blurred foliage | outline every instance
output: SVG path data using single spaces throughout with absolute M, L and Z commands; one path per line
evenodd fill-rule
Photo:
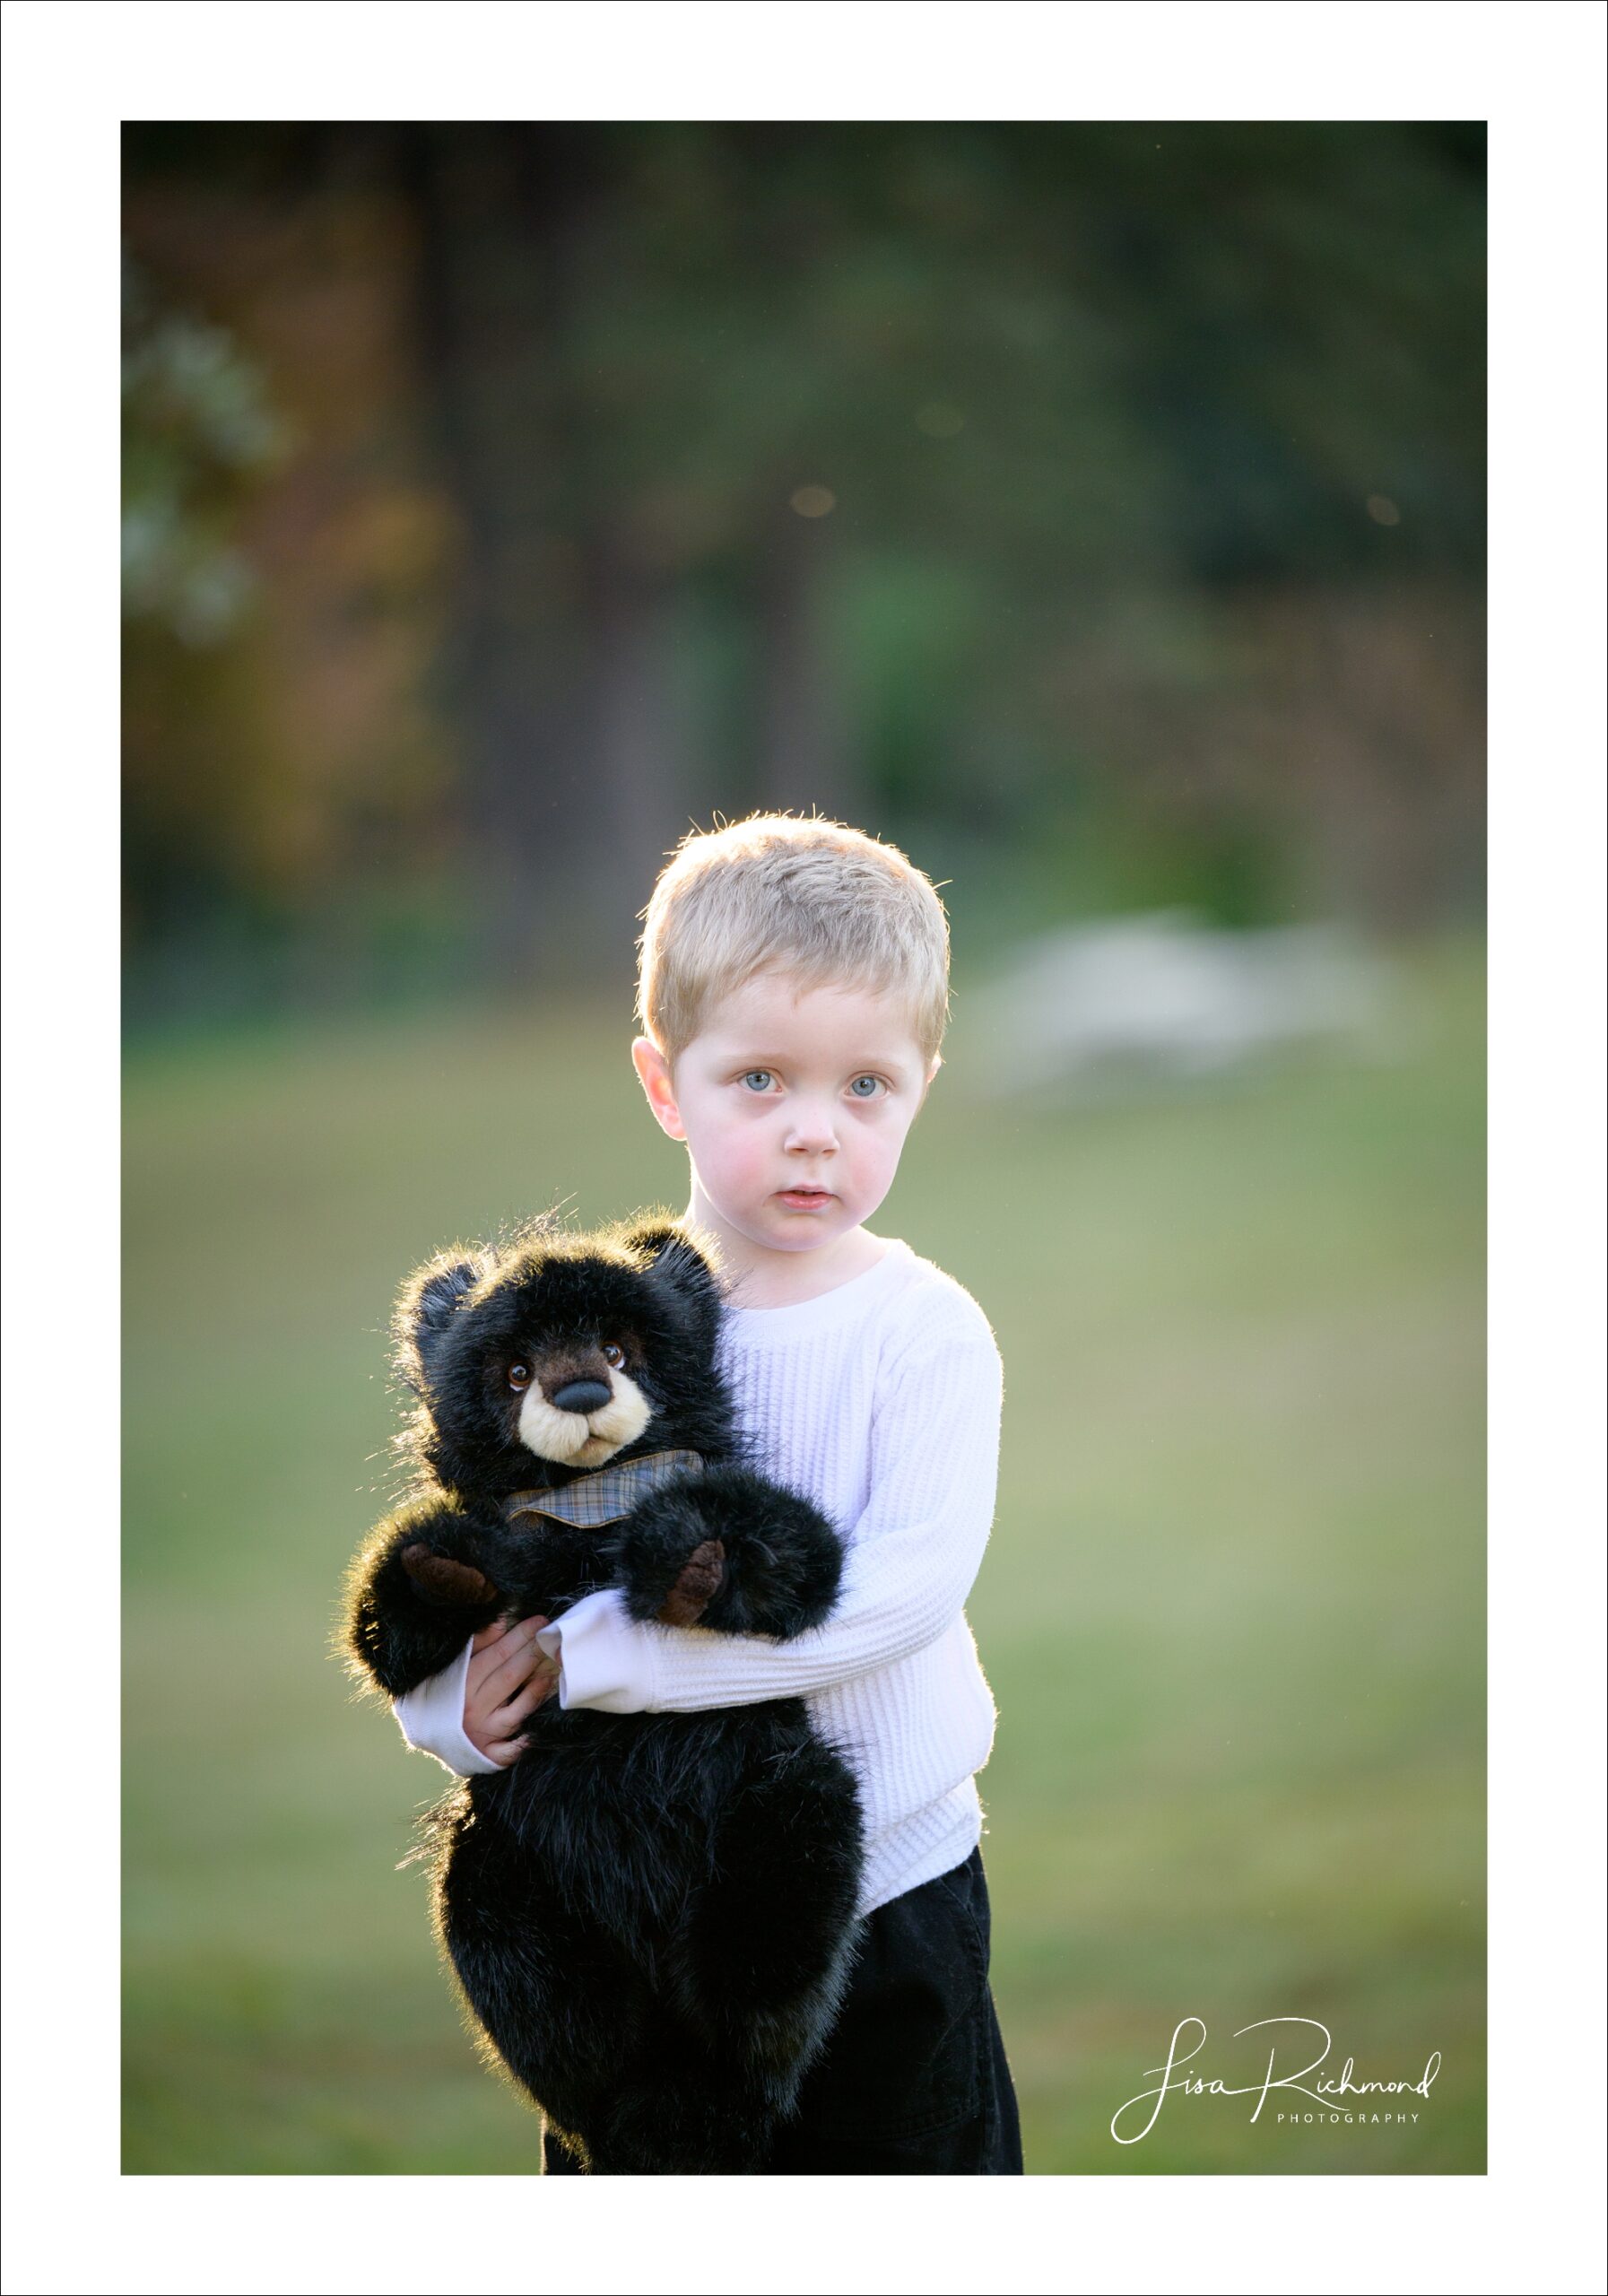
M 1302 1058 L 1188 1098 L 1142 1098 L 1084 1110 L 1030 1109 L 982 1092 L 965 984 L 943 1068 L 876 1228 L 904 1236 L 969 1285 L 995 1325 L 1006 1369 L 1000 1508 L 969 1613 L 1000 1710 L 995 1751 L 983 1773 L 999 2013 L 1021 2098 L 1029 2173 L 1474 2174 L 1484 2167 L 1482 1039 L 1478 950 L 1421 954 L 1400 992 L 1401 1059 Z M 456 1018 L 360 1022 L 138 1051 L 126 1079 L 124 1462 L 125 2168 L 141 2174 L 532 2173 L 535 2120 L 475 2060 L 433 1950 L 410 1823 L 447 1781 L 345 1683 L 327 1648 L 344 1561 L 387 1500 L 397 1407 L 385 1387 L 387 1313 L 401 1273 L 441 1242 L 564 1199 L 583 1223 L 680 1196 L 685 1161 L 651 1126 L 628 1062 L 629 994 Z M 1237 2029 L 1278 2013 L 1321 2019 L 1361 2077 L 1415 2077 L 1436 2048 L 1444 2067 L 1415 2125 L 1281 2128 L 1242 2099 L 1171 2100 L 1152 2137 L 1125 2150 L 1107 2132 L 1186 2015 L 1207 2021 L 1213 2066 L 1233 2080 Z
M 224 328 L 182 314 L 159 312 L 136 266 L 126 257 L 124 269 L 122 390 L 122 564 L 124 612 L 132 621 L 151 620 L 194 647 L 219 639 L 237 623 L 252 590 L 252 574 L 241 552 L 230 542 L 249 478 L 269 468 L 286 442 L 265 403 L 263 376 Z
M 1041 878 L 1047 911 L 1178 896 L 1230 922 L 1325 911 L 1412 927 L 1478 906 L 1481 869 L 1484 135 L 1478 124 L 147 124 L 126 129 L 126 234 L 143 296 L 131 393 L 127 822 L 131 1012 L 374 994 L 404 942 L 418 977 L 618 978 L 658 856 L 692 819 L 773 804 L 834 812 L 907 842 L 926 867 L 1005 888 L 1002 919 Z

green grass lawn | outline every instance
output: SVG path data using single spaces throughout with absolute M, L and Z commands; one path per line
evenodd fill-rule
M 1007 1369 L 1000 1511 L 969 1614 L 1002 1716 L 984 1787 L 998 2006 L 1021 2095 L 1029 2172 L 1474 2173 L 1484 2168 L 1483 1016 L 1477 952 L 1421 954 L 1404 976 L 1405 1049 L 1387 1065 L 1308 1058 L 1239 1084 L 1073 1111 L 986 1104 L 968 1091 L 963 1018 L 877 1228 L 932 1256 L 970 1287 L 993 1320 Z M 564 1197 L 582 1222 L 685 1196 L 682 1155 L 654 1129 L 628 1065 L 629 1014 L 569 1008 L 552 1015 L 482 1014 L 135 1055 L 126 1069 L 125 1190 L 125 2167 L 137 2172 L 526 2172 L 537 2165 L 535 2117 L 476 2060 L 433 1952 L 420 1870 L 395 1868 L 443 1775 L 353 1693 L 327 1649 L 343 1563 L 382 1504 L 395 1407 L 385 1386 L 383 1329 L 400 1274 L 433 1248 Z M 1175 2025 L 1194 2015 L 1210 2034 L 1194 2070 L 1238 2084 L 1260 2076 L 1253 2020 L 1319 2019 L 1359 2078 L 1416 2079 L 1435 2049 L 1442 2069 L 1414 2124 L 1280 2126 L 1248 2097 L 1171 2097 L 1143 2143 L 1115 2144 L 1110 2117 L 1153 2081 Z

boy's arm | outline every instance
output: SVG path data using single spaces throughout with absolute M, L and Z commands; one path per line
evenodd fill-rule
M 785 1643 L 631 1622 L 615 1589 L 592 1594 L 536 1636 L 541 1648 L 561 1659 L 560 1704 L 613 1711 L 691 1711 L 812 1692 L 894 1662 L 934 1641 L 960 1613 L 979 1569 L 992 1522 L 997 1476 L 1003 1374 L 997 1347 L 979 1310 L 946 1313 L 911 1344 L 874 1411 L 870 1498 L 848 1540 L 842 1589 L 829 1622 Z

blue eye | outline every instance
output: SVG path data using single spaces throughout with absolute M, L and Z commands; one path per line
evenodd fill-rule
M 871 1074 L 865 1074 L 853 1080 L 849 1089 L 853 1096 L 866 1100 L 877 1096 L 882 1087 L 882 1080 Z M 869 1086 L 870 1090 L 863 1092 L 858 1089 L 863 1085 Z
M 742 1080 L 744 1086 L 752 1087 L 761 1092 L 764 1091 L 771 1081 L 772 1072 L 762 1069 L 755 1069 L 745 1074 Z M 755 1079 L 759 1080 L 756 1086 Z

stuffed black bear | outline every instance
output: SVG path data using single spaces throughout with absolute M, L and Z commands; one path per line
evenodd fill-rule
M 436 1926 L 470 2005 L 500 2057 L 592 2173 L 753 2172 L 832 2022 L 853 1952 L 863 1839 L 854 1778 L 795 1698 L 686 1714 L 563 1711 L 553 1696 L 526 1720 L 526 1750 L 506 1770 L 465 1781 L 435 1813 Z M 812 1504 L 754 1471 L 716 1363 L 723 1295 L 708 1262 L 674 1220 L 653 1218 L 586 1235 L 539 1222 L 513 1245 L 442 1254 L 409 1279 L 395 1318 L 397 1370 L 417 1401 L 404 1444 L 415 1474 L 413 1495 L 370 1535 L 349 1574 L 345 1642 L 355 1668 L 393 1697 L 451 1664 L 471 1633 L 500 1618 L 556 1617 L 593 1589 L 618 1586 L 633 1619 L 785 1639 L 821 1623 L 833 1608 L 843 1560 L 839 1535 Z

